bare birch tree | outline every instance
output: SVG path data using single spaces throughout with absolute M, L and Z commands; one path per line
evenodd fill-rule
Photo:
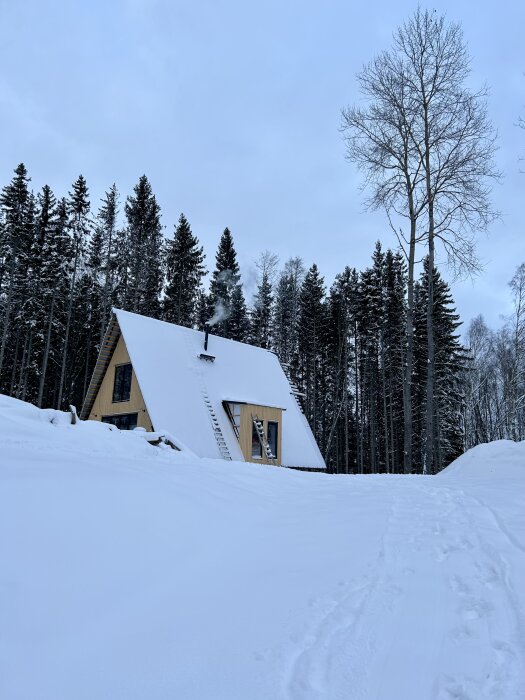
M 447 23 L 434 12 L 419 10 L 395 32 L 392 51 L 385 52 L 363 69 L 358 78 L 362 93 L 368 102 L 367 109 L 351 108 L 343 111 L 343 129 L 347 137 L 347 154 L 366 174 L 365 184 L 373 190 L 367 204 L 374 208 L 384 208 L 401 243 L 408 241 L 408 298 L 405 384 L 405 471 L 411 470 L 411 384 L 413 317 L 413 272 L 416 244 L 425 241 L 428 250 L 429 269 L 434 269 L 436 241 L 441 244 L 455 272 L 471 274 L 479 268 L 475 253 L 475 233 L 486 229 L 496 216 L 490 201 L 490 180 L 499 176 L 494 164 L 495 133 L 487 116 L 485 88 L 475 92 L 464 86 L 471 69 L 460 25 Z M 426 429 L 425 472 L 434 471 L 436 453 L 435 355 L 433 321 L 433 275 L 429 274 L 427 321 L 428 354 L 426 390 Z M 408 217 L 411 233 L 404 239 L 392 222 L 392 214 Z
M 425 237 L 418 230 L 418 221 L 425 208 L 426 200 L 421 195 L 423 168 L 420 144 L 414 144 L 415 122 L 413 99 L 406 89 L 405 66 L 394 52 L 384 52 L 363 68 L 358 78 L 361 93 L 367 102 L 367 108 L 351 107 L 342 110 L 342 127 L 347 147 L 347 158 L 356 163 L 365 176 L 364 186 L 370 193 L 366 201 L 367 208 L 374 210 L 384 209 L 407 260 L 407 286 L 406 343 L 404 365 L 403 398 L 404 428 L 404 472 L 412 472 L 412 443 L 413 427 L 412 404 L 412 387 L 414 344 L 414 273 L 416 261 L 416 247 Z M 408 219 L 408 232 L 399 222 Z
M 475 247 L 475 234 L 486 229 L 496 216 L 490 201 L 490 180 L 499 176 L 494 164 L 495 132 L 487 116 L 486 89 L 472 91 L 464 85 L 470 73 L 470 62 L 460 25 L 453 23 L 447 24 L 444 16 L 418 8 L 414 15 L 399 28 L 394 38 L 394 47 L 405 67 L 406 88 L 409 93 L 415 117 L 412 126 L 411 142 L 419 154 L 424 174 L 422 197 L 426 203 L 429 269 L 434 270 L 436 241 L 441 243 L 453 269 L 460 272 L 472 273 L 478 269 Z M 435 402 L 435 343 L 433 323 L 434 295 L 432 273 L 428 278 L 427 332 L 428 354 L 426 390 L 425 472 L 435 472 L 437 449 L 436 440 L 437 406 Z

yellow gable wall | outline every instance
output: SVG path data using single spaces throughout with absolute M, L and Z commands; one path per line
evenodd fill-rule
M 282 421 L 282 409 L 255 405 L 251 404 L 241 404 L 241 412 L 240 433 L 239 442 L 245 461 L 256 463 L 271 464 L 281 464 Z M 278 449 L 277 460 L 269 460 L 263 452 L 263 457 L 252 457 L 252 436 L 253 416 L 256 416 L 262 421 L 265 434 L 267 435 L 267 421 L 278 422 Z
M 154 430 L 134 371 L 132 373 L 130 401 L 112 403 L 115 369 L 117 365 L 129 363 L 130 359 L 122 334 L 119 339 L 111 360 L 103 379 L 89 416 L 90 420 L 101 420 L 103 416 L 108 416 L 131 413 L 138 413 L 137 426 L 142 427 L 149 431 Z

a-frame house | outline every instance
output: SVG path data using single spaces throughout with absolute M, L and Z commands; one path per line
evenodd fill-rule
M 167 433 L 198 456 L 313 469 L 325 469 L 325 464 L 296 395 L 276 355 L 270 351 L 143 316 L 114 309 L 81 412 L 81 418 L 109 422 L 122 429 L 142 428 Z

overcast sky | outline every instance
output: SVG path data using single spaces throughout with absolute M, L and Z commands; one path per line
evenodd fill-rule
M 149 177 L 161 208 L 168 236 L 182 210 L 208 253 L 208 266 L 212 269 L 218 240 L 225 225 L 232 229 L 248 293 L 253 285 L 253 261 L 264 248 L 276 252 L 283 261 L 294 254 L 302 256 L 307 266 L 316 261 L 329 284 L 346 263 L 361 269 L 368 264 L 376 238 L 386 247 L 396 245 L 383 214 L 364 212 L 356 167 L 344 160 L 344 146 L 339 129 L 341 107 L 358 101 L 355 76 L 363 64 L 390 44 L 393 29 L 415 10 L 414 2 L 368 2 L 210 1 L 130 0 L 54 2 L 0 0 L 0 132 L 2 136 L 0 183 L 5 185 L 20 160 L 28 167 L 35 190 L 48 182 L 57 195 L 65 194 L 80 172 L 86 177 L 95 209 L 103 192 L 116 181 L 123 201 L 143 172 Z M 505 180 L 494 188 L 494 201 L 503 216 L 478 243 L 486 272 L 475 281 L 455 282 L 452 290 L 464 321 L 482 312 L 494 327 L 510 308 L 507 284 L 518 264 L 525 261 L 524 195 L 525 180 L 517 157 L 525 152 L 525 132 L 514 126 L 525 109 L 525 2 L 456 1 L 452 3 L 433 2 L 431 6 L 462 24 L 472 59 L 474 85 L 488 83 L 491 93 L 488 110 L 499 133 L 498 163 Z

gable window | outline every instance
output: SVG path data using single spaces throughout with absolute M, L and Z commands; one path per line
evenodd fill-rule
M 117 365 L 115 368 L 113 394 L 112 403 L 129 401 L 130 397 L 132 373 L 132 367 L 131 362 L 127 364 Z
M 267 438 L 268 444 L 270 448 L 272 454 L 275 459 L 278 455 L 278 422 L 272 421 L 268 421 Z
M 252 439 L 251 454 L 252 458 L 262 458 L 262 445 L 254 422 L 252 420 Z M 260 422 L 263 423 L 263 421 Z
M 137 423 L 138 413 L 131 413 L 129 414 L 124 414 L 108 416 L 103 416 L 101 420 L 103 422 L 111 424 L 121 430 L 132 430 L 137 427 Z

